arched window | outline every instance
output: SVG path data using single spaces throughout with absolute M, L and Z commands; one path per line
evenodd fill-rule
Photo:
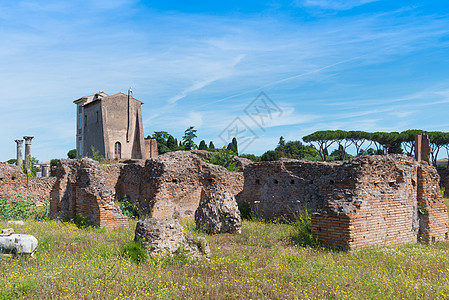
M 121 144 L 120 142 L 116 142 L 115 145 L 115 158 L 117 159 L 121 159 Z

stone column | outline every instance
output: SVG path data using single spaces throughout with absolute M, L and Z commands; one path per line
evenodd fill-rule
M 24 136 L 25 144 L 25 166 L 26 170 L 29 170 L 31 166 L 31 141 L 33 138 L 33 136 Z
M 17 144 L 17 163 L 16 161 L 17 166 L 21 167 L 23 163 L 23 140 L 15 140 L 15 141 Z
M 49 177 L 49 169 L 50 165 L 46 164 L 44 165 L 42 165 L 42 177 Z

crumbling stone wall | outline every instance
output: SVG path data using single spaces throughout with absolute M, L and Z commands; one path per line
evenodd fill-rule
M 108 165 L 103 166 L 97 162 L 87 158 L 75 160 L 60 160 L 56 170 L 57 180 L 51 193 L 50 210 L 51 217 L 58 217 L 62 219 L 72 219 L 81 215 L 87 217 L 89 223 L 96 226 L 116 227 L 128 224 L 128 219 L 121 212 L 120 208 L 114 204 L 115 196 L 115 191 L 114 187 L 120 175 L 120 164 Z
M 0 198 L 12 198 L 18 195 L 29 199 L 37 204 L 42 204 L 48 201 L 50 197 L 50 192 L 57 178 L 47 177 L 49 178 L 37 177 L 32 177 L 28 178 L 21 170 L 18 166 L 13 165 L 6 163 L 0 163 Z
M 179 151 L 165 154 L 154 159 L 146 160 L 145 170 L 142 175 L 141 192 L 141 197 L 139 201 L 144 212 L 155 217 L 161 218 L 171 216 L 192 217 L 200 202 L 202 190 L 213 190 L 218 187 L 222 187 L 236 196 L 243 188 L 243 174 L 236 172 L 229 172 L 223 167 L 205 163 L 197 154 L 187 151 Z
M 256 211 L 267 217 L 277 217 L 284 216 L 292 219 L 298 211 L 305 209 L 312 213 L 312 224 L 314 233 L 318 236 L 325 246 L 351 249 L 377 245 L 412 242 L 421 238 L 426 241 L 441 240 L 447 239 L 448 225 L 447 211 L 440 194 L 438 186 L 439 177 L 435 169 L 427 163 L 419 163 L 409 157 L 396 155 L 368 156 L 356 158 L 348 162 L 338 162 L 328 163 L 291 160 L 253 164 L 247 167 L 244 172 L 244 189 L 239 200 L 248 202 Z
M 192 151 L 180 151 L 168 153 L 145 161 L 134 160 L 110 165 L 100 165 L 91 159 L 69 160 L 60 160 L 56 170 L 57 181 L 52 191 L 50 212 L 53 217 L 74 218 L 79 212 L 88 217 L 92 224 L 99 226 L 121 226 L 125 219 L 117 206 L 113 204 L 114 199 L 122 199 L 127 198 L 131 201 L 137 203 L 141 212 L 145 215 L 158 218 L 187 217 L 193 217 L 201 198 L 202 191 L 211 191 L 218 188 L 224 189 L 235 195 L 241 192 L 243 185 L 243 173 L 229 172 L 225 168 L 205 163 L 198 154 Z

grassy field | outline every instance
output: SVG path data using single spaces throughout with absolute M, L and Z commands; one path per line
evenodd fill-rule
M 35 235 L 40 243 L 35 259 L 0 257 L 0 299 L 14 299 L 18 298 L 39 299 L 228 299 L 436 299 L 449 297 L 449 243 L 439 243 L 434 245 L 414 244 L 391 247 L 372 248 L 353 252 L 346 252 L 307 248 L 294 245 L 291 237 L 295 235 L 296 229 L 294 225 L 245 221 L 241 235 L 222 234 L 209 236 L 195 231 L 192 221 L 185 224 L 190 234 L 205 236 L 210 244 L 213 255 L 211 260 L 190 261 L 182 256 L 171 258 L 153 258 L 139 264 L 123 253 L 123 249 L 134 237 L 135 221 L 131 221 L 128 227 L 118 229 L 78 228 L 73 224 L 54 221 L 42 222 L 31 220 L 22 226 L 13 225 L 16 232 Z M 12 227 L 4 221 L 0 221 L 0 228 Z

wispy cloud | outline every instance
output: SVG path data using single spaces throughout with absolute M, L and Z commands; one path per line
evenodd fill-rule
M 284 108 L 284 115 L 268 124 L 264 133 L 258 132 L 262 139 L 277 141 L 280 135 L 299 136 L 308 129 L 338 127 L 371 129 L 422 124 L 432 126 L 445 123 L 437 120 L 411 121 L 413 111 L 430 111 L 432 107 L 447 105 L 447 85 L 440 76 L 446 68 L 444 59 L 431 63 L 433 53 L 446 52 L 449 18 L 415 12 L 418 8 L 411 7 L 409 11 L 400 10 L 365 12 L 361 15 L 351 14 L 350 9 L 373 1 L 350 1 L 308 0 L 297 2 L 301 7 L 291 14 L 287 11 L 269 13 L 263 17 L 257 14 L 198 14 L 152 9 L 149 3 L 135 0 L 93 1 L 26 1 L 16 2 L 4 1 L 0 3 L 0 37 L 6 46 L 0 49 L 1 128 L 0 140 L 13 146 L 0 149 L 0 161 L 14 156 L 14 139 L 27 134 L 36 134 L 36 141 L 53 145 L 50 150 L 35 153 L 42 159 L 65 156 L 68 150 L 74 147 L 74 99 L 102 90 L 109 93 L 124 91 L 132 85 L 136 97 L 146 103 L 142 108 L 146 136 L 155 130 L 168 130 L 179 137 L 190 124 L 200 129 L 199 134 L 206 139 L 214 139 L 232 119 L 242 114 L 244 107 L 263 90 Z M 340 16 L 319 19 L 296 18 L 295 13 L 304 7 L 344 11 Z M 265 147 L 262 143 L 255 143 L 250 150 L 256 152 Z M 427 76 L 409 83 L 418 71 Z M 424 87 L 434 83 L 426 93 Z M 422 59 L 420 64 L 411 64 Z M 396 77 L 387 77 L 396 72 Z
M 170 103 L 174 103 L 181 99 L 185 97 L 190 93 L 201 89 L 205 87 L 218 80 L 231 76 L 234 68 L 244 57 L 244 55 L 240 55 L 234 59 L 230 62 L 225 62 L 218 64 L 215 63 L 213 68 L 208 72 L 212 72 L 213 74 L 209 74 L 209 78 L 205 79 L 201 81 L 197 82 L 181 91 L 180 93 L 172 97 L 167 101 Z
M 338 10 L 346 10 L 369 3 L 378 1 L 380 0 L 306 0 L 302 1 L 296 1 L 297 5 L 309 6 L 314 7 L 318 7 L 323 9 Z

